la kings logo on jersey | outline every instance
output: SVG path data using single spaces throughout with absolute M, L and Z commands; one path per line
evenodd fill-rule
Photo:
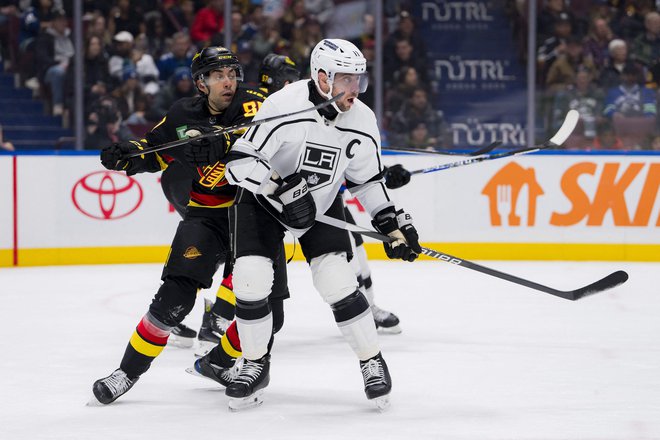
M 319 188 L 330 184 L 334 179 L 341 152 L 340 148 L 307 141 L 306 148 L 302 157 L 302 162 L 299 167 L 299 173 L 307 182 L 309 188 Z

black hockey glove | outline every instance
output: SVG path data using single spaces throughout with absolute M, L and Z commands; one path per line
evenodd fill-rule
M 186 131 L 186 135 L 190 137 L 190 142 L 185 146 L 184 150 L 187 161 L 196 166 L 204 166 L 214 164 L 225 157 L 231 146 L 231 139 L 229 133 L 225 133 L 214 136 L 204 138 L 196 139 L 197 136 L 218 130 L 223 128 L 218 126 L 208 127 L 199 126 L 191 128 Z
M 408 214 L 401 210 L 395 212 L 394 208 L 390 207 L 379 212 L 373 219 L 372 224 L 376 230 L 395 239 L 392 243 L 384 243 L 385 251 L 389 259 L 400 259 L 413 262 L 422 251 L 421 247 L 418 241 L 418 234 L 412 223 L 412 217 Z
M 397 164 L 390 167 L 385 168 L 384 173 L 385 184 L 387 188 L 392 189 L 396 189 L 401 187 L 410 182 L 411 176 L 410 172 L 401 165 Z
M 140 142 L 136 141 L 122 141 L 103 148 L 100 153 L 100 159 L 103 166 L 107 169 L 121 171 L 126 169 L 130 164 L 130 159 L 126 158 L 130 154 L 139 151 Z
M 272 197 L 282 204 L 282 222 L 288 226 L 297 229 L 304 229 L 309 228 L 315 224 L 316 208 L 314 200 L 308 189 L 307 184 L 304 178 L 298 174 L 293 174 L 284 179 L 283 183 L 274 193 Z

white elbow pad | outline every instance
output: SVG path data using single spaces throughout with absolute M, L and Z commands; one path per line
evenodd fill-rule
M 269 181 L 272 173 L 270 166 L 266 163 L 254 157 L 246 157 L 228 162 L 225 176 L 230 183 L 245 188 L 251 192 L 256 193 Z

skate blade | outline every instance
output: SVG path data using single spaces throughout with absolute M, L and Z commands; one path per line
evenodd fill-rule
M 217 344 L 213 343 L 214 342 L 199 340 L 199 346 L 195 351 L 194 355 L 196 358 L 200 358 L 208 354 Z
M 375 404 L 379 412 L 383 412 L 387 410 L 390 406 L 390 399 L 389 395 L 385 395 L 377 398 L 372 399 L 372 400 Z
M 386 327 L 378 326 L 377 328 L 377 332 L 381 334 L 398 334 L 402 333 L 402 328 L 398 325 L 397 325 L 390 327 Z
M 205 379 L 209 379 L 205 376 L 204 376 L 195 370 L 193 366 L 193 368 L 188 367 L 190 368 L 186 368 L 185 371 L 189 374 L 193 376 L 200 377 Z
M 100 402 L 93 393 L 92 393 L 91 397 L 85 405 L 85 406 L 90 407 L 99 407 L 106 406 L 106 405 Z
M 263 390 L 259 390 L 250 396 L 243 398 L 232 398 L 229 400 L 228 407 L 229 411 L 234 412 L 242 411 L 248 409 L 255 408 L 263 404 L 263 400 L 261 397 L 263 393 Z
M 192 348 L 194 344 L 195 338 L 190 338 L 182 337 L 177 335 L 171 334 L 167 342 L 167 345 L 185 349 Z

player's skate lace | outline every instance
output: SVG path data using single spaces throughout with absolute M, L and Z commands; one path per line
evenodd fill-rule
M 235 382 L 243 383 L 247 385 L 251 385 L 260 375 L 263 369 L 263 364 L 259 362 L 245 359 L 239 373 L 232 381 Z
M 361 363 L 361 368 L 365 385 L 367 387 L 378 384 L 386 384 L 385 376 L 382 363 L 381 363 L 379 358 L 371 358 L 367 362 Z
M 210 312 L 210 324 L 211 330 L 221 335 L 225 334 L 227 329 L 230 325 L 232 321 L 224 318 L 223 317 L 212 312 Z
M 127 377 L 126 373 L 121 370 L 117 370 L 106 378 L 101 381 L 111 392 L 113 396 L 121 395 L 131 388 L 133 382 Z

